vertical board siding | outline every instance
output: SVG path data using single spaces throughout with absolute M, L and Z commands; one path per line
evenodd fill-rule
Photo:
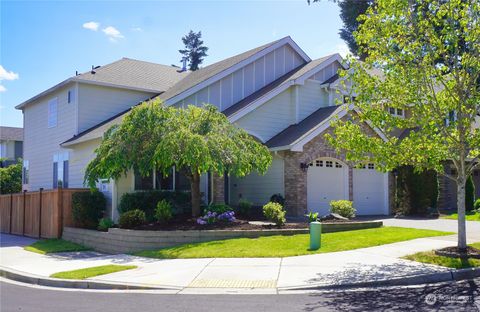
M 265 55 L 260 57 L 229 75 L 215 82 L 185 99 L 185 103 L 199 105 L 206 103 L 214 105 L 222 111 L 269 84 L 276 79 L 304 63 L 304 61 L 299 54 L 294 51 L 289 45 L 284 45 Z M 181 106 L 180 101 L 172 105 L 176 107 Z
M 320 84 L 315 82 L 309 81 L 307 80 L 305 84 L 298 87 L 299 97 L 299 122 L 320 108 L 323 107 L 329 106 L 329 99 L 328 92 L 321 88 Z
M 38 238 L 60 238 L 62 233 L 63 226 L 73 226 L 72 209 L 72 195 L 76 192 L 85 192 L 89 189 L 57 189 L 51 190 L 2 195 L 0 195 L 0 215 L 2 218 L 0 229 L 1 232 Z

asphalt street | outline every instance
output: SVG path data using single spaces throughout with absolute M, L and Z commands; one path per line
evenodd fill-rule
M 377 311 L 480 311 L 480 279 L 475 280 L 408 288 L 403 287 L 354 290 L 339 290 L 331 292 L 302 293 L 274 295 L 171 295 L 143 292 L 87 291 L 54 289 L 28 285 L 6 281 L 0 282 L 0 312 L 25 311 L 29 312 L 86 311 L 118 312 L 129 311 L 141 312 L 148 311 L 226 311 L 230 312 L 243 311 Z

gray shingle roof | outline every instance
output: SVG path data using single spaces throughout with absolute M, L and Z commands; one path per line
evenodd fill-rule
M 0 126 L 0 140 L 19 141 L 23 141 L 23 128 L 13 127 Z
M 330 117 L 335 115 L 339 113 L 343 108 L 341 107 L 344 105 L 339 105 L 335 106 L 324 107 L 319 109 L 307 117 L 298 124 L 292 125 L 287 128 L 266 142 L 266 146 L 270 148 L 280 147 L 292 145 L 294 143 L 306 134 L 312 130 L 318 125 Z
M 191 88 L 233 66 L 247 59 L 257 53 L 263 50 L 284 39 L 284 38 L 277 40 L 261 46 L 242 53 L 215 63 L 200 69 L 191 73 L 168 90 L 164 93 L 159 96 L 159 98 L 165 101 Z
M 94 70 L 94 74 L 90 71 L 86 72 L 74 77 L 74 80 L 80 82 L 91 82 L 111 84 L 122 86 L 130 88 L 135 88 L 149 90 L 160 93 L 165 91 L 182 79 L 189 75 L 190 71 L 180 72 L 178 67 L 164 65 L 127 58 L 122 59 L 98 68 Z

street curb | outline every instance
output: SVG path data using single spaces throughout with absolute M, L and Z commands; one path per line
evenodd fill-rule
M 278 291 L 303 290 L 316 290 L 339 289 L 358 288 L 377 287 L 400 286 L 408 286 L 446 282 L 458 281 L 480 277 L 480 268 L 468 268 L 464 269 L 452 270 L 446 272 L 442 272 L 411 276 L 392 279 L 367 282 L 349 283 L 334 285 L 314 284 L 306 286 L 278 287 Z
M 0 266 L 0 277 L 29 284 L 52 287 L 62 288 L 85 289 L 108 290 L 174 290 L 178 291 L 182 289 L 181 287 L 158 286 L 154 286 L 146 284 L 134 283 L 117 283 L 104 281 L 84 280 L 76 280 L 60 279 L 45 277 L 11 269 Z

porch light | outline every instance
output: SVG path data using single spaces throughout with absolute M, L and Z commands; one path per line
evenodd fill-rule
M 300 167 L 303 172 L 307 172 L 308 168 L 309 168 L 309 164 L 305 163 L 301 162 L 303 163 L 300 163 Z

